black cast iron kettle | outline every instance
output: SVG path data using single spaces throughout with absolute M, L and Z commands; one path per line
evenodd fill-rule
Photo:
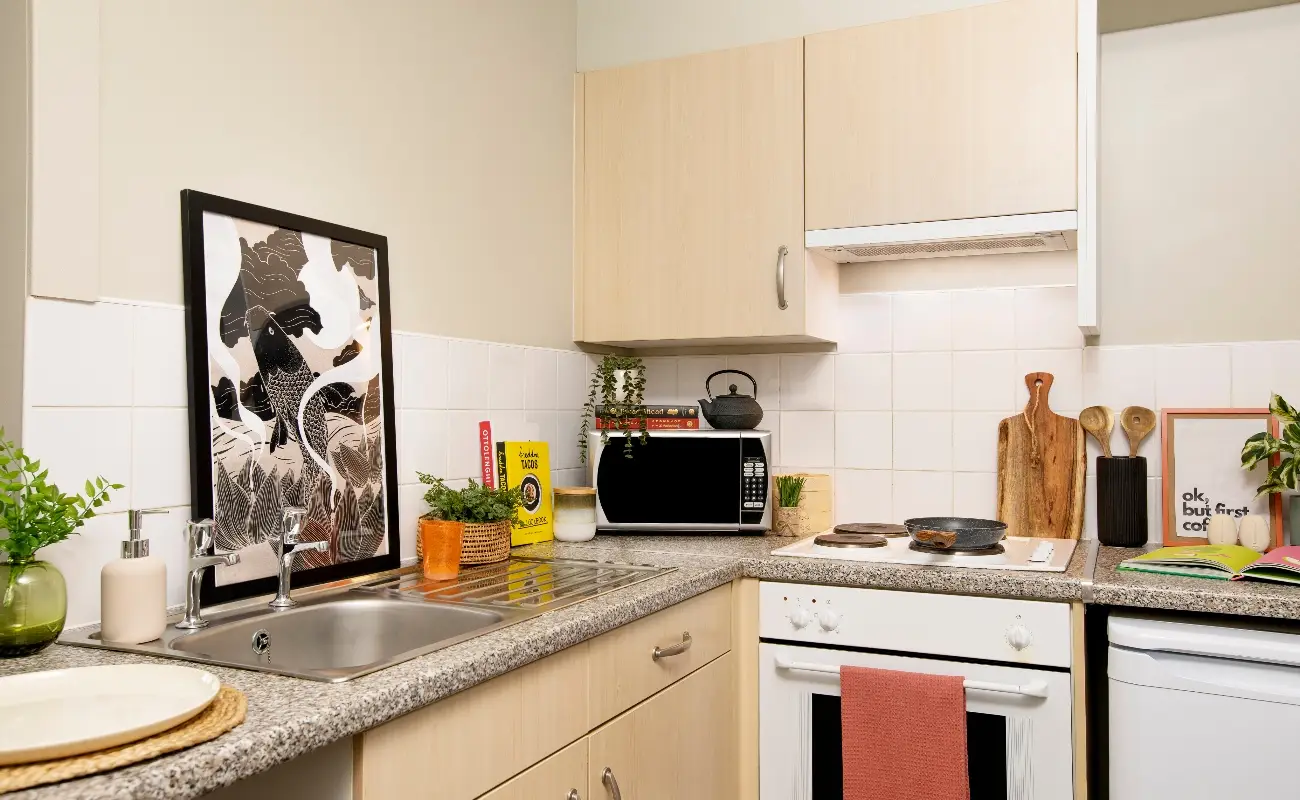
M 699 400 L 702 415 L 712 428 L 725 430 L 744 430 L 757 428 L 763 418 L 763 409 L 756 400 L 757 384 L 752 376 L 742 371 L 726 369 L 711 374 L 706 380 L 706 391 L 710 400 Z M 740 375 L 748 379 L 753 386 L 754 396 L 737 393 L 737 386 L 732 383 L 729 388 L 729 394 L 714 398 L 709 385 L 713 378 L 728 373 Z

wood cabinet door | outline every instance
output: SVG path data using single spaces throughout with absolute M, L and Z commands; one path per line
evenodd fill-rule
M 804 333 L 803 182 L 803 42 L 795 39 L 587 73 L 583 77 L 583 113 L 578 288 L 583 341 L 627 343 L 797 335 Z M 777 260 L 780 246 L 790 249 L 785 262 L 786 311 L 777 307 Z
M 811 230 L 1072 210 L 1077 208 L 1076 9 L 1074 0 L 1006 0 L 988 4 L 806 37 L 807 227 Z
M 592 797 L 607 800 L 614 796 L 604 777 L 607 768 L 616 781 L 623 800 L 730 800 L 738 796 L 737 727 L 734 656 L 729 652 L 590 734 L 589 781 Z
M 546 759 L 479 798 L 479 800 L 587 800 L 590 796 L 588 789 L 588 740 L 583 738 Z

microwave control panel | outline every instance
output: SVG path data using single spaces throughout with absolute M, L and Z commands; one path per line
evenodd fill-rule
M 768 473 L 766 455 L 760 439 L 746 437 L 741 439 L 742 447 L 742 491 L 741 524 L 762 524 L 765 509 L 770 495 L 770 477 Z

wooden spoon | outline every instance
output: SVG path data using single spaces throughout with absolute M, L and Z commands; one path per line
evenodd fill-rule
M 1157 420 L 1155 412 L 1143 407 L 1131 406 L 1124 409 L 1121 413 L 1120 423 L 1128 438 L 1130 447 L 1130 456 L 1136 456 L 1141 442 L 1156 428 Z
M 1098 441 L 1101 447 L 1104 457 L 1108 458 L 1112 457 L 1110 442 L 1114 426 L 1114 412 L 1107 406 L 1092 406 L 1082 411 L 1079 418 L 1081 426 Z

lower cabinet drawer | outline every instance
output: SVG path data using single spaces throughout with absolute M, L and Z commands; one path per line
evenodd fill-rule
M 590 643 L 590 728 L 596 727 L 729 651 L 731 647 L 732 585 L 727 584 L 595 638 Z
M 587 787 L 588 739 L 584 738 L 558 752 L 493 790 L 481 796 L 478 800 L 586 800 L 590 794 Z

